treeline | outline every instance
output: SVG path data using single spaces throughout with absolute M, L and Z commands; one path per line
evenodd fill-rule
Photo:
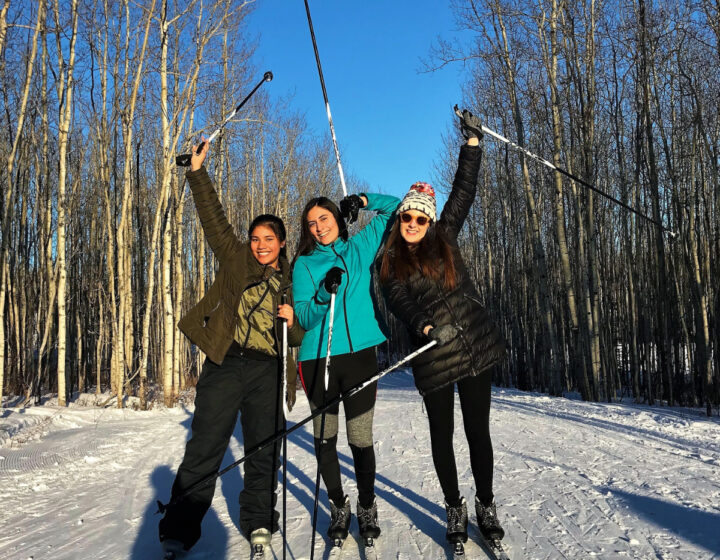
M 465 245 L 486 302 L 503 326 L 512 354 L 498 381 L 515 387 L 559 393 L 575 389 L 588 400 L 606 400 L 629 395 L 642 402 L 707 406 L 708 415 L 720 398 L 720 289 L 720 26 L 720 6 L 715 0 L 597 2 L 473 0 L 455 0 L 453 6 L 462 41 L 437 43 L 427 63 L 429 67 L 460 59 L 469 67 L 464 100 L 492 129 L 635 208 L 678 234 L 676 240 L 654 225 L 501 143 L 486 136 L 480 198 L 472 213 Z M 441 172 L 447 184 L 455 163 L 454 147 Z
M 678 232 L 675 240 L 655 226 L 496 141 L 487 138 L 478 196 L 465 233 L 464 248 L 484 299 L 509 341 L 510 360 L 497 374 L 499 384 L 556 393 L 575 390 L 591 401 L 630 395 L 643 402 L 710 406 L 720 401 L 720 297 L 717 280 L 720 262 L 720 15 L 715 0 L 649 3 L 645 0 L 616 3 L 542 1 L 453 0 L 462 41 L 438 43 L 427 65 L 462 60 L 468 68 L 464 102 L 491 128 Z M 157 388 L 170 405 L 203 360 L 175 327 L 178 319 L 212 282 L 215 267 L 174 155 L 189 150 L 189 141 L 211 131 L 268 70 L 251 65 L 254 45 L 246 30 L 254 2 L 221 0 L 172 3 L 167 0 L 85 2 L 62 0 L 20 3 L 1 0 L 0 5 L 0 145 L 5 163 L 0 169 L 0 391 L 31 399 L 49 389 L 63 405 L 72 391 L 111 389 L 120 407 L 126 394 L 139 395 L 144 405 Z M 333 154 L 327 140 L 310 134 L 303 117 L 290 111 L 290 100 L 270 103 L 266 84 L 214 143 L 209 167 L 232 225 L 243 236 L 252 216 L 269 210 L 285 218 L 293 251 L 303 202 L 318 193 L 340 198 Z M 449 185 L 455 169 L 458 138 L 453 134 L 438 173 L 440 184 Z M 393 354 L 406 349 L 402 329 L 391 320 Z M 349 191 L 362 190 L 355 179 Z
M 83 2 L 77 1 L 5 2 L 0 12 L 1 150 L 6 161 L 0 170 L 2 230 L 0 270 L 0 391 L 31 399 L 45 391 L 57 392 L 60 405 L 75 391 L 111 389 L 120 407 L 126 394 L 140 395 L 143 405 L 157 386 L 169 405 L 202 360 L 175 326 L 181 314 L 200 298 L 213 280 L 214 262 L 201 230 L 182 170 L 175 166 L 175 155 L 190 150 L 189 141 L 211 132 L 262 77 L 264 70 L 250 64 L 253 50 L 246 24 L 254 3 L 229 0 L 171 2 L 167 0 Z M 272 211 L 286 220 L 293 247 L 303 201 L 321 192 L 337 198 L 337 175 L 328 142 L 309 134 L 303 117 L 292 113 L 285 102 L 269 103 L 266 84 L 213 144 L 209 167 L 231 222 L 242 237 L 255 214 Z

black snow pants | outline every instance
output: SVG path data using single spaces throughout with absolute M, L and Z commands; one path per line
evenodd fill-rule
M 239 411 L 244 449 L 249 449 L 283 428 L 282 385 L 279 381 L 278 361 L 274 358 L 253 359 L 240 355 L 238 344 L 234 343 L 222 364 L 218 365 L 206 359 L 196 388 L 195 409 L 191 427 L 192 435 L 186 446 L 184 458 L 178 470 L 172 489 L 173 498 L 199 480 L 218 471 L 235 427 Z M 244 486 L 239 497 L 240 506 L 239 525 L 246 537 L 256 528 L 267 528 L 274 532 L 278 530 L 279 513 L 275 509 L 280 444 L 276 443 L 244 461 Z M 196 490 L 176 504 L 169 507 L 159 526 L 160 540 L 171 539 L 182 541 L 187 550 L 200 539 L 202 519 L 212 503 L 215 486 L 214 482 Z
M 493 498 L 492 486 L 493 478 L 493 453 L 489 427 L 491 384 L 490 374 L 474 377 L 466 377 L 457 382 L 465 433 L 468 441 L 471 467 L 476 487 L 477 496 L 484 503 L 489 503 Z M 453 444 L 454 420 L 454 382 L 425 395 L 424 400 L 430 427 L 432 457 L 446 502 L 452 505 L 458 505 L 460 500 L 457 469 Z

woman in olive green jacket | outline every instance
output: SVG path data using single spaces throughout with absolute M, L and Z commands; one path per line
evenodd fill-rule
M 198 155 L 194 146 L 190 169 L 187 176 L 205 236 L 219 263 L 216 279 L 206 295 L 179 321 L 179 329 L 207 356 L 197 385 L 191 438 L 188 443 L 172 489 L 173 498 L 182 495 L 189 486 L 218 471 L 240 411 L 244 449 L 251 448 L 282 428 L 283 410 L 283 375 L 287 375 L 287 400 L 290 409 L 295 401 L 295 364 L 289 356 L 287 372 L 281 372 L 281 326 L 283 319 L 288 325 L 288 345 L 299 346 L 304 332 L 295 319 L 292 305 L 290 268 L 285 252 L 286 234 L 283 221 L 269 213 L 256 217 L 249 229 L 249 241 L 241 242 L 234 233 L 203 164 L 209 148 L 207 141 Z M 244 464 L 244 483 L 240 498 L 240 526 L 246 537 L 261 540 L 277 530 L 279 514 L 275 509 L 279 448 L 277 444 L 249 457 Z M 159 527 L 160 539 L 168 554 L 190 549 L 200 537 L 201 520 L 210 506 L 214 492 L 214 483 L 193 491 L 170 505 Z M 282 304 L 283 295 L 290 304 Z

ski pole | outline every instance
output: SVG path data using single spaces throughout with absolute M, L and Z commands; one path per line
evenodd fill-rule
M 547 160 L 533 153 L 483 125 L 481 125 L 482 131 L 523 153 L 531 158 L 556 171 L 596 193 L 617 204 L 658 227 L 669 235 L 674 240 L 679 234 L 666 227 L 661 223 L 591 184 L 559 167 Z M 463 117 L 456 104 L 454 110 L 457 115 Z
M 314 496 L 314 503 L 312 521 L 312 528 L 311 543 L 310 560 L 314 560 L 314 548 L 316 531 L 319 491 L 321 473 L 320 468 L 321 461 L 319 456 L 322 452 L 322 442 L 324 438 L 324 433 L 326 417 L 325 411 L 323 412 L 321 418 L 320 434 L 319 435 L 320 445 L 318 450 L 317 467 Z M 334 311 L 336 294 L 334 291 L 331 295 L 330 306 L 330 312 L 328 326 L 328 337 L 325 361 L 324 376 L 324 383 L 323 404 L 325 404 L 329 382 L 329 370 L 331 355 L 331 345 L 334 321 Z
M 344 196 L 347 196 L 347 190 L 343 171 L 341 163 L 340 156 L 330 109 L 321 63 L 309 7 L 308 0 L 305 0 L 305 5 L 308 22 L 315 55 L 316 63 L 321 84 L 330 130 L 339 173 Z
M 437 341 L 431 341 L 380 372 L 355 386 L 345 393 L 334 398 L 323 406 L 317 409 L 298 423 L 288 429 L 270 436 L 247 451 L 244 456 L 216 473 L 211 474 L 196 482 L 172 499 L 167 504 L 163 504 L 158 500 L 159 513 L 164 513 L 169 505 L 174 504 L 194 491 L 207 485 L 244 462 L 250 457 L 261 451 L 282 437 L 288 436 L 318 416 L 341 402 L 353 396 L 397 368 L 403 365 L 437 344 Z
M 288 384 L 287 383 L 287 372 L 288 332 L 287 320 L 283 320 L 282 331 L 282 350 L 283 404 L 284 413 L 283 432 L 287 432 L 287 420 L 289 413 L 287 401 Z M 286 559 L 287 542 L 286 531 L 287 526 L 286 522 L 287 516 L 286 508 L 287 504 L 287 435 L 285 435 L 282 442 L 283 466 L 283 491 L 282 499 L 283 521 L 283 560 Z M 287 304 L 287 295 L 284 291 L 280 303 Z
M 208 142 L 212 142 L 225 126 L 238 112 L 260 87 L 266 82 L 272 81 L 273 75 L 271 71 L 266 71 L 262 79 L 240 103 L 224 120 L 220 125 L 210 136 L 206 141 Z M 186 167 L 190 165 L 192 154 L 183 154 L 176 156 L 176 166 Z M 199 145 L 195 153 L 200 153 L 204 147 L 205 141 L 202 141 Z

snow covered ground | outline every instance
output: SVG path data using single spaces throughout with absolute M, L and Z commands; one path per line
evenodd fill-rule
M 495 492 L 512 559 L 598 558 L 685 559 L 720 558 L 720 422 L 693 410 L 588 403 L 495 389 L 491 417 L 495 456 Z M 166 500 L 190 430 L 191 408 L 157 409 L 146 413 L 130 410 L 40 407 L 0 409 L 0 559 L 158 559 L 161 555 L 157 535 L 156 500 Z M 429 451 L 427 419 L 408 372 L 398 372 L 381 380 L 375 426 L 378 465 L 377 494 L 383 534 L 377 546 L 382 559 L 451 558 L 444 544 L 444 507 Z M 315 470 L 309 424 L 290 436 L 288 475 L 288 559 L 308 559 Z M 213 506 L 204 522 L 203 537 L 187 559 L 249 559 L 249 543 L 239 534 L 237 497 L 243 482 L 237 468 L 224 476 L 218 485 Z M 457 405 L 456 448 L 462 489 L 470 504 L 475 494 Z M 238 428 L 225 459 L 225 465 L 242 456 L 241 433 Z M 352 466 L 350 451 L 341 433 L 341 465 L 349 482 Z M 344 558 L 363 558 L 356 543 L 357 527 L 353 520 L 353 538 L 347 541 Z M 310 411 L 302 395 L 291 417 L 298 422 Z M 324 531 L 329 519 L 323 490 L 318 524 Z M 316 539 L 316 559 L 327 557 L 325 539 Z M 479 546 L 468 542 L 467 558 L 483 558 Z M 272 542 L 276 558 L 282 558 L 282 538 L 277 534 Z M 354 483 L 345 484 L 354 508 L 356 497 Z M 470 539 L 477 541 L 474 511 L 471 515 Z

